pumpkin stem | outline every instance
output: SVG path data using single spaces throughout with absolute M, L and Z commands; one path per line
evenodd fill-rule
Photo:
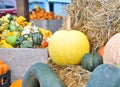
M 71 30 L 70 22 L 71 18 L 70 15 L 67 15 L 67 22 L 66 20 L 67 24 L 67 30 Z

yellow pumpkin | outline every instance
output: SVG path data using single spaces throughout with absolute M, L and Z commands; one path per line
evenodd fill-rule
M 9 86 L 12 87 L 22 87 L 22 81 L 23 80 L 19 79 L 15 81 Z
M 58 31 L 57 31 L 52 35 L 50 40 L 49 42 L 48 49 L 50 57 L 54 63 L 59 64 L 57 65 L 62 65 L 77 64 L 81 63 L 82 58 L 84 54 L 89 53 L 90 47 L 89 42 L 85 34 L 79 31 L 75 30 L 60 30 Z

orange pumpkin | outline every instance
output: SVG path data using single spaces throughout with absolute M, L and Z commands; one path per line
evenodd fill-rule
M 9 69 L 8 65 L 6 64 L 2 64 L 3 69 L 3 73 L 6 73 Z
M 3 64 L 5 62 L 2 60 L 0 60 L 0 64 Z
M 22 81 L 23 80 L 19 79 L 15 81 L 9 86 L 12 87 L 22 87 Z
M 3 73 L 3 68 L 1 63 L 0 65 L 0 75 L 4 74 Z
M 104 46 L 100 47 L 100 48 L 98 52 L 103 58 L 104 50 L 105 46 Z

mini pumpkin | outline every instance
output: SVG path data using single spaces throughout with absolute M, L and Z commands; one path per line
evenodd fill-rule
M 19 79 L 15 81 L 9 86 L 12 87 L 22 87 L 22 79 Z
M 100 48 L 98 52 L 103 58 L 104 50 L 105 46 L 104 46 L 100 47 Z
M 93 71 L 95 68 L 101 64 L 103 64 L 103 60 L 101 56 L 99 54 L 93 53 L 88 53 L 83 56 L 81 64 L 83 68 L 84 68 L 89 71 Z

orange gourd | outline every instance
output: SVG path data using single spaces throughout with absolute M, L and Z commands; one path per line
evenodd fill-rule
M 0 64 L 3 64 L 5 62 L 2 60 L 0 60 Z
M 9 69 L 8 65 L 3 62 L 5 61 L 1 60 L 0 61 L 0 75 L 2 75 L 6 73 L 7 73 L 7 72 Z M 0 81 L 1 84 L 4 84 L 4 80 L 5 82 L 4 78 L 1 78 Z
M 9 86 L 12 87 L 22 87 L 22 80 L 20 79 L 15 81 Z
M 8 65 L 6 64 L 2 64 L 3 69 L 3 73 L 6 73 L 9 69 Z
M 98 54 L 99 53 L 103 58 L 104 50 L 105 46 L 104 46 L 100 47 Z
M 3 68 L 1 63 L 0 65 L 0 75 L 4 74 L 3 73 Z
M 4 74 L 5 73 L 9 70 L 9 66 L 6 64 L 5 64 L 3 60 L 0 60 L 0 75 Z

